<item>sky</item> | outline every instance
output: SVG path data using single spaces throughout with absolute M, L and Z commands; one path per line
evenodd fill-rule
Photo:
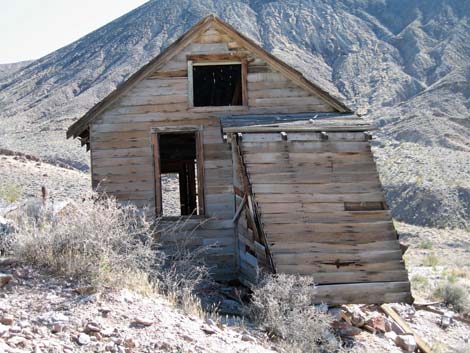
M 148 0 L 0 0 L 0 64 L 36 59 L 48 54 L 76 40 L 128 12 L 146 2 Z

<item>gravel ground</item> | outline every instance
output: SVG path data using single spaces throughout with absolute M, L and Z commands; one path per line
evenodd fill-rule
M 216 322 L 210 319 L 204 320 L 197 316 L 188 316 L 178 311 L 166 300 L 158 296 L 144 297 L 128 291 L 112 292 L 101 294 L 78 294 L 74 283 L 42 274 L 25 267 L 13 267 L 9 269 L 2 268 L 2 272 L 11 272 L 15 279 L 0 291 L 0 351 L 9 353 L 44 352 L 116 352 L 120 353 L 159 352 L 170 352 L 193 353 L 199 352 L 218 353 L 263 353 L 272 352 L 264 334 L 239 327 L 231 327 Z

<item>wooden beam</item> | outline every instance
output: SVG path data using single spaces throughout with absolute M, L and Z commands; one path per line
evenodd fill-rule
M 239 217 L 240 217 L 241 213 L 243 210 L 245 206 L 247 200 L 247 196 L 245 194 L 239 206 L 238 207 L 234 216 L 232 219 L 232 222 L 235 223 L 237 222 Z
M 270 269 L 274 274 L 276 271 L 275 265 L 270 251 L 266 235 L 263 230 L 261 221 L 259 218 L 259 212 L 256 207 L 256 203 L 252 199 L 252 194 L 251 187 L 248 176 L 245 163 L 243 159 L 243 154 L 241 149 L 239 137 L 242 137 L 237 135 L 232 141 L 233 146 L 236 150 L 238 160 L 240 177 L 243 181 L 244 193 L 246 196 L 248 201 L 246 206 L 247 212 L 247 219 L 251 225 L 252 230 L 256 233 L 257 237 L 256 238 L 262 242 L 266 249 L 266 257 L 269 263 Z
M 186 56 L 188 61 L 189 60 L 196 62 L 201 62 L 222 61 L 237 61 L 241 62 L 242 59 L 246 59 L 247 54 L 239 53 L 224 53 L 220 54 L 190 54 Z
M 163 209 L 162 206 L 162 197 L 161 178 L 160 159 L 159 142 L 158 133 L 151 133 L 151 139 L 153 155 L 154 182 L 155 202 L 155 211 L 156 217 L 161 217 Z
M 199 215 L 205 215 L 205 203 L 204 172 L 204 149 L 203 134 L 203 130 L 201 129 L 196 132 L 196 148 L 197 170 L 198 194 Z
M 402 317 L 392 308 L 387 304 L 383 304 L 379 307 L 388 315 L 389 315 L 402 330 L 407 333 L 413 334 L 417 344 L 421 351 L 425 353 L 432 353 L 432 351 L 430 347 L 413 331 Z

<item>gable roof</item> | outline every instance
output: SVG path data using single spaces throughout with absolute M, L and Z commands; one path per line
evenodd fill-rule
M 174 57 L 177 53 L 194 39 L 198 35 L 212 25 L 234 37 L 243 46 L 257 55 L 294 82 L 305 89 L 317 95 L 339 112 L 346 113 L 352 112 L 346 105 L 315 84 L 306 79 L 301 72 L 293 68 L 264 49 L 252 40 L 239 32 L 234 28 L 217 17 L 213 13 L 204 18 L 186 32 L 157 56 L 132 75 L 101 101 L 94 106 L 82 117 L 68 128 L 67 133 L 67 138 L 88 135 L 87 130 L 92 121 L 111 105 L 116 100 L 122 95 L 129 91 L 132 87 L 143 79 L 149 74 L 165 64 Z

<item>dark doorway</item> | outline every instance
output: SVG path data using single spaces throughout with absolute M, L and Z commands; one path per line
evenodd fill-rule
M 173 187 L 170 185 L 162 185 L 161 191 L 162 195 L 162 216 L 173 216 L 197 214 L 198 211 L 197 155 L 196 133 L 169 133 L 167 134 L 159 134 L 160 172 L 161 182 L 177 184 Z
M 241 64 L 229 64 L 225 65 L 193 65 L 193 101 L 195 107 L 206 106 L 224 106 L 243 105 L 242 94 L 242 69 Z

